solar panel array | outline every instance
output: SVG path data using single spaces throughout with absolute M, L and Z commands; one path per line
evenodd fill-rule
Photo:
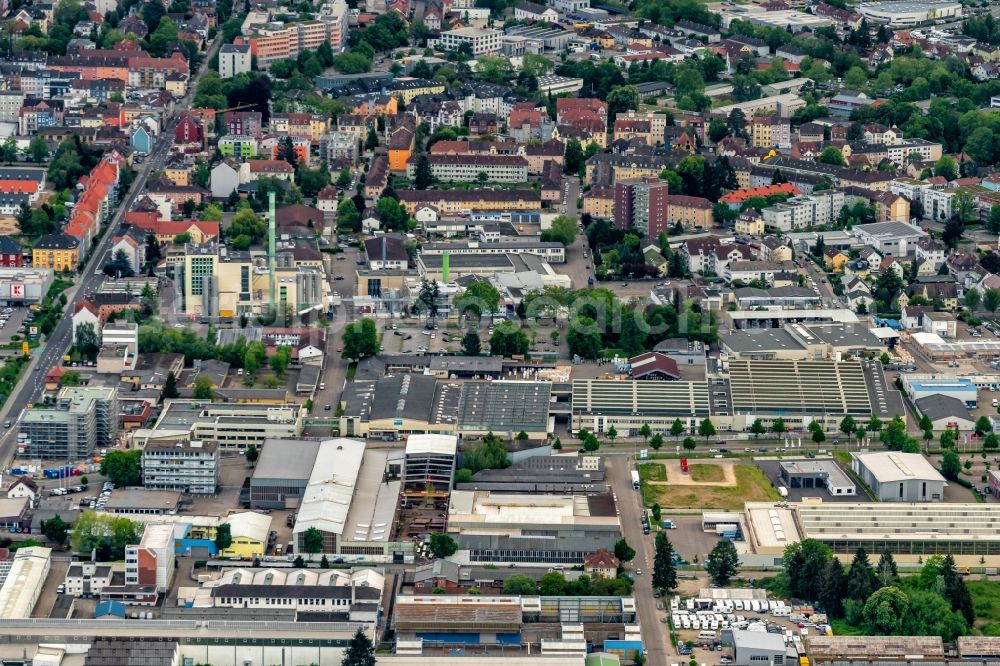
M 837 414 L 870 415 L 873 411 L 862 363 L 853 361 L 811 360 L 732 360 L 729 364 L 731 399 L 735 412 L 763 412 L 797 414 Z

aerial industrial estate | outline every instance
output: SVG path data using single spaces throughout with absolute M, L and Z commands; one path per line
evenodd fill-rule
M 519 664 L 549 666 L 895 666 L 997 663 L 1000 648 L 1000 6 L 985 1 L 647 0 L 595 3 L 590 0 L 302 0 L 0 0 L 0 527 L 0 666 L 321 666 Z

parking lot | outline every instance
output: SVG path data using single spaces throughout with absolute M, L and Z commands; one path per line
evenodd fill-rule
M 23 338 L 27 329 L 33 318 L 33 314 L 28 308 L 22 307 L 5 307 L 0 310 L 0 342 L 4 343 L 8 343 L 12 341 L 12 336 L 19 335 Z

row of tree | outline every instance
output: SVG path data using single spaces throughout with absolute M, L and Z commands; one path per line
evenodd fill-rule
M 830 617 L 845 618 L 847 622 L 870 634 L 893 635 L 939 635 L 946 641 L 950 641 L 974 625 L 975 615 L 970 594 L 950 555 L 930 557 L 918 576 L 901 578 L 891 552 L 884 553 L 873 567 L 864 548 L 858 549 L 849 567 L 845 569 L 828 546 L 811 538 L 786 547 L 783 558 L 783 571 L 778 580 L 793 598 L 820 603 Z

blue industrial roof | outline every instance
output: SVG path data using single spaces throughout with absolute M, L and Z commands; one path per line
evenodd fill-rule
M 108 601 L 102 601 L 97 604 L 94 615 L 95 619 L 111 616 L 118 617 L 124 619 L 126 616 L 126 608 L 125 604 L 119 601 L 110 600 Z
M 952 379 L 932 380 L 925 380 L 912 382 L 911 385 L 914 391 L 939 391 L 943 390 L 954 391 L 977 391 L 976 386 L 971 379 L 965 378 L 950 378 Z

